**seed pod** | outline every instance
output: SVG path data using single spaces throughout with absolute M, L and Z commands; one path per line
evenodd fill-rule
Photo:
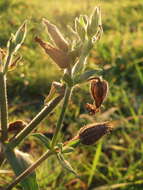
M 91 94 L 95 102 L 96 108 L 99 108 L 107 95 L 108 91 L 108 82 L 104 80 L 100 79 L 102 78 L 96 77 L 92 79 L 90 79 L 91 81 Z
M 46 25 L 48 32 L 50 35 L 52 39 L 56 45 L 57 47 L 66 52 L 68 51 L 68 42 L 66 41 L 61 33 L 57 27 L 53 24 L 48 21 L 49 20 L 43 19 L 43 23 Z
M 94 123 L 86 126 L 80 129 L 79 134 L 79 138 L 82 144 L 87 145 L 91 145 L 98 141 L 102 136 L 112 131 L 113 127 L 108 123 L 110 122 L 104 122 L 102 123 Z
M 24 128 L 27 124 L 27 123 L 21 120 L 19 120 L 9 123 L 8 128 L 8 132 L 11 133 L 15 134 L 19 133 L 23 128 L 24 130 Z
M 35 37 L 36 43 L 37 41 L 40 45 L 45 51 L 53 60 L 60 68 L 66 68 L 68 67 L 68 63 L 70 62 L 69 56 L 64 52 L 57 48 L 53 46 L 49 43 L 44 42 L 41 38 L 37 37 Z

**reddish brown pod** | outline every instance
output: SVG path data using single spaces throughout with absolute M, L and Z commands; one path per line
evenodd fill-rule
M 101 77 L 97 77 L 95 78 L 90 79 L 91 81 L 91 90 L 90 88 L 91 92 L 91 95 L 93 98 L 95 102 L 96 108 L 99 108 L 103 102 L 107 95 L 109 87 L 108 89 L 108 83 L 107 81 L 100 78 Z
M 94 123 L 86 126 L 80 129 L 79 134 L 79 138 L 82 144 L 87 145 L 91 145 L 98 141 L 101 137 L 108 133 L 112 131 L 113 127 L 112 126 L 109 122 L 104 122 L 100 123 Z

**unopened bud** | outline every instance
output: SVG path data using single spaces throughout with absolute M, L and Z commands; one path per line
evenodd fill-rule
M 89 23 L 87 28 L 87 32 L 90 37 L 91 35 L 91 37 L 95 35 L 99 25 L 101 24 L 101 16 L 100 9 L 97 7 L 96 6 L 92 13 L 90 17 Z
M 50 35 L 56 46 L 62 50 L 66 52 L 68 51 L 68 42 L 66 41 L 61 33 L 57 27 L 53 24 L 48 21 L 49 20 L 43 19 L 43 23 L 46 25 L 48 32 Z
M 49 103 L 52 99 L 58 95 L 64 95 L 65 90 L 65 86 L 62 84 L 58 82 L 54 81 L 53 83 L 52 81 L 52 85 L 50 91 L 48 95 L 45 99 L 45 101 L 44 99 L 45 104 Z
M 75 21 L 75 29 L 77 33 L 81 40 L 85 40 L 85 34 L 86 36 L 85 27 L 84 29 L 83 25 L 81 25 L 79 18 L 76 18 Z
M 57 49 L 57 48 L 53 46 L 49 43 L 44 42 L 41 38 L 37 37 L 35 37 L 36 43 L 37 41 L 40 45 L 45 51 L 53 60 L 60 68 L 66 68 L 68 67 L 68 63 L 70 62 L 69 56 L 64 52 L 59 49 Z
M 91 80 L 91 94 L 95 102 L 96 108 L 99 108 L 107 95 L 108 91 L 108 82 L 104 80 L 100 79 L 102 78 L 96 77 L 92 79 Z
M 27 30 L 27 21 L 23 21 L 25 22 L 20 26 L 15 35 L 15 43 L 18 44 L 22 44 L 23 43 L 26 36 Z
M 85 145 L 91 145 L 98 141 L 101 137 L 108 133 L 112 131 L 113 127 L 108 123 L 110 122 L 105 122 L 101 123 L 96 123 L 88 125 L 80 129 L 79 134 L 79 138 L 81 143 Z
M 9 52 L 14 53 L 16 53 L 21 46 L 25 39 L 27 32 L 27 21 L 23 21 L 25 22 L 20 26 L 15 35 L 13 34 L 11 34 L 11 36 L 7 44 L 7 49 L 8 47 Z

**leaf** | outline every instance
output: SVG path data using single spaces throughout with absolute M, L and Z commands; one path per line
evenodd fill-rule
M 16 149 L 17 150 L 13 151 L 9 148 L 7 148 L 5 152 L 5 153 L 10 164 L 16 175 L 17 176 L 18 176 L 28 168 L 30 167 L 33 162 L 31 159 L 29 154 L 25 153 L 23 153 L 23 152 Z M 23 189 L 24 190 L 39 190 L 38 184 L 36 178 L 36 173 L 35 171 L 33 172 L 27 176 L 21 181 L 21 185 Z
M 99 71 L 101 71 L 101 69 L 97 69 L 99 70 L 91 70 L 87 71 L 80 75 L 76 75 L 74 79 L 74 83 L 76 84 L 81 83 L 86 81 L 96 73 Z
M 43 144 L 43 146 L 44 144 L 46 148 L 51 149 L 50 140 L 44 135 L 40 133 L 36 133 L 31 135 L 33 136 L 40 140 Z
M 63 148 L 63 149 L 62 153 L 65 154 L 70 153 L 74 151 L 74 148 L 72 147 L 67 147 Z
M 57 158 L 62 167 L 75 175 L 78 176 L 77 174 L 72 167 L 68 161 L 66 160 L 65 159 L 61 153 L 57 153 L 56 156 L 57 154 Z

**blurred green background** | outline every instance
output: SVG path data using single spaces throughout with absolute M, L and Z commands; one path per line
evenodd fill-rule
M 67 157 L 75 170 L 82 176 L 82 180 L 77 179 L 71 174 L 64 171 L 53 158 L 46 161 L 37 169 L 38 179 L 41 190 L 106 190 L 112 189 L 135 190 L 143 190 L 143 128 L 143 66 L 143 0 L 82 0 L 4 0 L 0 0 L 0 47 L 4 49 L 11 33 L 15 33 L 17 29 L 25 19 L 29 20 L 26 40 L 19 53 L 23 56 L 22 61 L 14 71 L 9 72 L 8 78 L 9 116 L 10 122 L 18 119 L 22 119 L 29 122 L 39 110 L 43 107 L 44 99 L 48 94 L 50 85 L 53 80 L 59 81 L 62 73 L 46 54 L 40 48 L 33 39 L 35 35 L 40 35 L 43 39 L 48 40 L 48 36 L 45 29 L 41 23 L 43 17 L 48 19 L 59 27 L 66 37 L 70 37 L 70 33 L 67 25 L 74 26 L 74 18 L 82 14 L 90 15 L 95 6 L 100 6 L 102 11 L 103 26 L 104 32 L 101 40 L 95 46 L 88 59 L 88 67 L 93 68 L 98 67 L 104 70 L 100 73 L 109 83 L 110 91 L 107 99 L 101 112 L 95 116 L 90 116 L 84 107 L 87 102 L 92 103 L 89 91 L 89 84 L 84 84 L 75 89 L 74 94 L 68 108 L 64 123 L 62 132 L 65 140 L 72 138 L 82 126 L 89 123 L 97 121 L 113 121 L 116 127 L 112 134 L 105 137 L 96 145 L 90 147 L 84 146 L 76 149 L 74 153 Z M 56 124 L 57 117 L 61 108 L 59 106 L 45 121 L 43 121 L 37 130 L 51 137 Z M 28 152 L 36 158 L 45 150 L 36 140 L 27 139 L 21 147 L 21 150 Z M 14 176 L 11 172 L 6 175 L 2 173 L 0 177 L 0 185 L 3 186 L 11 181 Z M 19 186 L 14 190 L 20 190 Z

